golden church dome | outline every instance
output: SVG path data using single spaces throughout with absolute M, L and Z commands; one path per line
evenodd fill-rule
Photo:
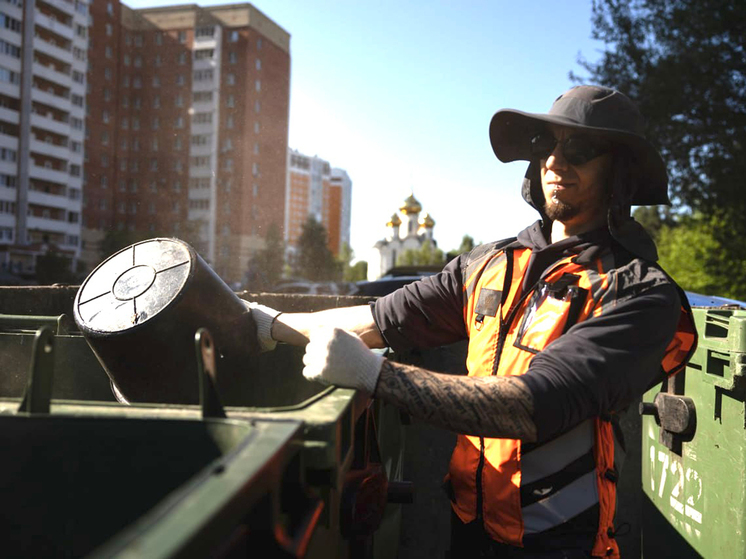
M 422 207 L 420 203 L 416 199 L 413 194 L 405 199 L 404 203 L 400 209 L 400 211 L 406 215 L 416 214 L 422 211 Z
M 418 222 L 420 226 L 421 227 L 430 228 L 434 227 L 435 223 L 435 222 L 431 216 L 427 213 L 426 213 L 421 217 L 419 218 Z
M 398 214 L 394 213 L 389 221 L 386 225 L 388 227 L 396 227 L 400 226 L 402 222 Z

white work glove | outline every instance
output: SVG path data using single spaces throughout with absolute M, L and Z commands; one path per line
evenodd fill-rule
M 253 302 L 242 300 L 246 307 L 250 310 L 250 314 L 256 325 L 257 329 L 257 337 L 261 351 L 264 352 L 274 350 L 277 343 L 271 336 L 271 329 L 275 319 L 281 312 L 266 306 Z
M 371 351 L 359 337 L 338 328 L 321 328 L 311 333 L 310 342 L 306 347 L 306 352 L 303 359 L 304 365 L 303 374 L 306 379 L 339 386 L 358 389 L 372 395 L 375 391 L 383 362 L 384 357 Z

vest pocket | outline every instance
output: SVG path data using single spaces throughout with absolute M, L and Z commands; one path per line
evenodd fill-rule
M 575 285 L 580 277 L 566 273 L 560 279 L 553 283 L 548 283 L 542 280 L 538 284 L 524 309 L 523 316 L 515 338 L 514 346 L 532 353 L 538 353 L 544 349 L 546 345 L 564 333 L 577 322 L 588 295 L 588 291 Z

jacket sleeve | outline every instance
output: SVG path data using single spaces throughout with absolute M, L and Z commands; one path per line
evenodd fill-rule
M 453 260 L 439 273 L 403 287 L 392 293 L 377 300 L 373 307 L 374 320 L 388 346 L 397 351 L 436 347 L 456 342 L 467 337 L 463 316 L 463 293 L 461 267 L 462 255 Z
M 586 419 L 623 410 L 661 377 L 661 361 L 668 345 L 675 334 L 680 312 L 680 298 L 673 284 L 662 284 L 650 288 L 613 306 L 602 314 L 577 324 L 535 356 L 526 374 L 521 377 L 530 389 L 534 399 L 534 416 L 539 441 L 548 440 Z

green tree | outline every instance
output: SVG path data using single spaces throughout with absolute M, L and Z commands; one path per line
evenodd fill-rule
M 303 225 L 297 246 L 298 250 L 294 263 L 293 270 L 295 275 L 313 281 L 337 281 L 341 276 L 341 267 L 334 257 L 328 246 L 327 233 L 325 227 L 310 216 Z
M 441 265 L 445 263 L 445 256 L 442 250 L 438 249 L 431 241 L 427 240 L 421 244 L 420 249 L 408 249 L 397 256 L 396 265 L 399 266 L 434 265 Z
M 285 263 L 285 244 L 279 227 L 274 223 L 269 226 L 265 240 L 265 247 L 259 251 L 250 259 L 246 279 L 246 289 L 253 291 L 265 291 L 275 286 L 282 276 Z
M 54 249 L 50 248 L 46 253 L 37 257 L 35 269 L 36 279 L 40 285 L 49 285 L 57 283 L 73 283 L 76 279 L 75 275 L 72 270 L 72 260 L 68 257 Z
M 342 280 L 346 282 L 353 282 L 366 279 L 367 273 L 367 262 L 361 261 L 353 265 L 351 263 L 354 258 L 354 252 L 350 246 L 344 242 L 338 260 L 342 270 Z
M 448 261 L 449 261 L 461 254 L 469 252 L 476 246 L 474 239 L 469 235 L 463 235 L 460 246 L 455 250 L 449 251 L 446 256 Z
M 746 296 L 741 280 L 746 274 L 746 261 L 731 262 L 721 249 L 719 238 L 721 229 L 728 226 L 720 216 L 705 216 L 698 213 L 692 216 L 684 216 L 672 223 L 665 225 L 661 228 L 658 241 L 659 261 L 665 270 L 680 284 L 683 289 L 707 295 L 715 295 L 743 300 Z
M 714 278 L 730 278 L 726 294 L 746 293 L 746 275 L 733 269 L 733 263 L 746 261 L 746 219 L 746 190 L 742 186 L 742 179 L 746 174 L 746 35 L 746 3 L 726 0 L 670 0 L 662 3 L 649 0 L 593 0 L 593 37 L 606 43 L 606 49 L 596 62 L 580 61 L 588 72 L 587 79 L 572 75 L 576 81 L 587 81 L 617 88 L 634 99 L 647 119 L 646 135 L 660 151 L 668 167 L 672 200 L 681 220 L 677 227 L 667 225 L 659 230 L 668 229 L 666 235 L 702 242 L 719 255 L 706 260 L 701 253 L 689 262 L 696 267 L 698 261 Z M 721 280 L 712 283 L 708 280 L 706 284 L 718 289 L 727 289 Z

